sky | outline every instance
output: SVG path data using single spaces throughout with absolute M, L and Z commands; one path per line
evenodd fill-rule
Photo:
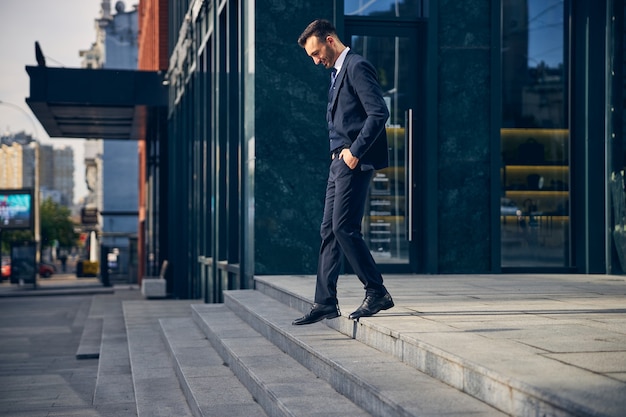
M 84 179 L 84 139 L 74 139 L 50 138 L 25 102 L 29 94 L 30 80 L 25 69 L 25 65 L 36 65 L 34 44 L 38 41 L 45 57 L 47 66 L 56 67 L 79 68 L 81 61 L 78 51 L 88 49 L 95 40 L 94 20 L 100 16 L 100 0 L 0 0 L 0 101 L 10 104 L 0 104 L 0 131 L 13 133 L 24 131 L 38 139 L 44 144 L 50 144 L 56 147 L 70 146 L 74 149 L 75 172 L 75 201 L 85 196 L 87 191 Z M 126 1 L 127 8 L 134 3 Z M 111 1 L 112 9 L 116 1 Z
M 536 67 L 540 62 L 544 62 L 549 66 L 555 68 L 564 63 L 564 45 L 563 41 L 564 29 L 564 4 L 563 0 L 530 0 L 528 4 L 529 21 L 529 44 L 528 63 L 529 67 Z

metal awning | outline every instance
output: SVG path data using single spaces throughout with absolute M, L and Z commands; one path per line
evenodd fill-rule
M 146 138 L 144 132 L 147 115 L 150 110 L 167 106 L 167 87 L 163 82 L 163 74 L 158 72 L 130 70 L 95 69 L 76 69 L 39 66 L 25 66 L 30 78 L 30 96 L 25 100 L 50 137 L 98 139 L 120 139 L 133 140 Z

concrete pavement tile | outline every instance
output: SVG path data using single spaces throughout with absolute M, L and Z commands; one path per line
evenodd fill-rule
M 144 410 L 145 414 L 138 414 L 141 415 L 145 415 L 151 417 L 170 417 L 174 416 L 179 417 L 192 417 L 192 415 L 186 406 L 180 405 L 179 401 L 165 401 L 157 403 L 150 401 L 146 402 L 142 400 L 138 402 L 137 406 L 139 410 Z
M 327 355 L 330 353 L 338 360 L 369 361 L 369 358 L 357 356 L 356 349 L 362 346 L 358 341 L 343 336 L 343 338 L 329 338 L 328 335 L 298 335 L 294 332 L 293 334 L 310 346 L 314 346 L 316 351 L 323 355 Z
M 179 390 L 175 390 L 172 388 L 178 388 L 178 381 L 167 377 L 156 377 L 137 385 L 137 401 L 154 401 L 160 403 L 168 401 L 168 398 L 179 398 L 180 392 Z
M 93 404 L 98 405 L 112 403 L 121 403 L 134 402 L 135 398 L 131 375 L 129 374 L 100 374 L 98 377 L 98 382 L 95 390 Z
M 626 372 L 622 373 L 614 373 L 610 372 L 606 374 L 606 375 L 610 377 L 623 382 L 626 383 Z
M 66 335 L 72 333 L 72 329 L 68 326 L 37 326 L 32 325 L 28 326 L 17 326 L 13 327 L 9 326 L 2 326 L 2 337 L 18 337 L 26 335 L 60 335 L 58 334 Z
M 167 352 L 163 350 L 159 352 L 150 352 L 150 354 L 144 355 L 134 355 L 132 359 L 132 367 L 134 372 L 135 368 L 139 367 L 166 368 L 171 368 L 171 363 L 170 358 Z
M 405 381 L 390 374 L 381 369 L 374 372 L 367 378 L 374 378 L 371 380 L 380 381 L 388 380 L 390 384 L 395 384 L 394 391 L 389 393 L 382 391 L 383 394 L 392 395 L 401 399 L 402 403 L 410 406 L 410 408 L 415 415 L 420 415 L 455 416 L 460 415 L 467 416 L 469 415 L 486 416 L 490 415 L 497 416 L 503 415 L 501 412 L 481 402 L 476 401 L 471 397 L 462 395 L 450 396 L 447 389 L 447 386 L 440 382 L 436 383 L 426 380 L 422 381 L 408 380 Z
M 232 417 L 251 416 L 260 417 L 265 415 L 259 405 L 253 404 L 225 403 L 227 404 L 211 404 L 207 407 L 210 411 L 211 414 L 205 414 L 207 415 L 211 415 L 223 417 Z M 238 394 L 233 393 L 234 396 Z
M 542 355 L 544 356 L 594 372 L 604 374 L 618 374 L 622 373 L 626 374 L 626 350 L 612 352 L 596 352 L 592 355 L 586 353 L 568 353 L 548 354 Z M 626 347 L 623 343 L 622 348 Z
M 47 416 L 49 410 L 53 408 L 54 404 L 54 400 L 26 399 L 20 398 L 14 400 L 0 401 L 0 416 L 14 417 L 19 412 L 29 412 L 28 416 Z
M 291 384 L 268 384 L 268 388 L 277 395 L 285 406 L 295 415 L 305 415 L 308 417 L 320 417 L 334 415 L 341 415 L 359 417 L 367 417 L 371 415 L 354 404 L 348 401 L 325 401 L 320 397 L 318 392 L 308 390 L 306 385 L 300 384 L 296 386 Z
M 207 375 L 194 377 L 190 375 L 186 377 L 191 381 L 190 385 L 204 388 L 201 393 L 197 393 L 196 399 L 199 403 L 201 409 L 206 408 L 213 412 L 215 406 L 220 405 L 226 405 L 249 404 L 252 399 L 248 390 L 244 388 L 237 378 L 235 378 L 229 368 L 223 367 L 228 370 L 228 374 L 211 376 Z M 207 389 L 205 388 L 215 387 L 218 389 Z M 224 393 L 228 393 L 226 396 Z
M 89 409 L 78 407 L 71 408 L 67 407 L 56 407 L 49 412 L 45 417 L 122 417 L 120 416 L 129 417 L 136 416 L 136 407 L 134 403 L 132 404 L 109 404 Z
M 185 366 L 184 369 L 185 376 L 188 378 L 201 378 L 205 377 L 209 379 L 211 384 L 215 383 L 214 380 L 216 378 L 220 378 L 226 376 L 232 376 L 232 373 L 228 367 L 221 363 L 218 365 L 211 365 L 197 366 L 189 367 Z
M 408 332 L 413 333 L 425 333 L 441 331 L 449 332 L 454 330 L 450 325 L 428 318 L 424 316 L 407 316 L 388 314 L 389 315 L 376 317 L 376 320 L 371 321 L 372 325 L 378 326 L 382 328 L 386 328 L 393 332 L 392 334 L 403 334 Z
M 582 406 L 599 407 L 605 407 L 604 402 L 609 403 L 613 407 L 620 403 L 619 398 L 619 392 L 625 389 L 626 385 L 617 383 L 596 373 L 570 366 L 557 360 L 551 360 L 543 355 L 533 354 L 521 345 L 515 346 L 509 344 L 507 349 L 507 341 L 500 341 L 501 349 L 492 341 L 487 341 L 483 345 L 483 352 L 479 351 L 481 344 L 477 343 L 473 350 L 470 342 L 454 337 L 446 339 L 444 335 L 434 333 L 427 341 L 435 346 L 445 346 L 445 349 L 461 358 L 469 364 L 483 364 L 491 371 L 484 375 L 491 379 L 491 374 L 500 376 L 503 383 L 507 383 L 508 375 L 514 375 L 516 381 L 557 398 L 563 398 Z M 465 385 L 472 385 L 478 383 L 467 379 Z M 449 339 L 453 339 L 457 342 L 451 345 Z M 439 365 L 436 371 L 440 372 L 443 368 Z M 486 381 L 482 381 L 476 386 L 480 387 Z M 623 401 L 626 406 L 626 394 Z M 580 400 L 587 397 L 587 401 Z
M 12 352 L 10 353 L 0 353 L 0 363 L 13 363 L 17 361 L 24 361 L 29 360 L 30 354 L 25 352 Z M 20 344 L 19 347 L 23 348 L 25 344 Z M 5 369 L 8 370 L 9 366 Z M 9 347 L 12 349 L 15 347 Z
M 149 360 L 143 361 L 138 359 L 133 361 L 133 371 L 132 373 L 135 383 L 141 382 L 155 378 L 159 378 L 165 373 L 171 372 L 171 364 L 165 363 L 151 364 Z
M 213 357 L 207 359 L 205 355 L 198 355 L 198 350 L 206 348 L 207 341 L 205 340 L 203 345 L 199 346 L 198 348 L 192 347 L 176 347 L 176 355 L 182 363 L 184 363 L 186 368 L 191 369 L 195 367 L 199 367 L 222 366 L 224 362 L 217 355 Z
M 518 331 L 514 338 L 525 344 L 545 350 L 547 352 L 590 352 L 619 351 L 624 349 L 624 341 L 626 340 L 623 336 L 599 331 L 595 329 L 584 326 L 552 324 L 554 325 L 537 328 L 527 329 L 524 331 Z
M 141 415 L 151 416 L 156 415 L 167 415 L 160 412 L 163 410 L 176 410 L 175 414 L 170 414 L 170 416 L 184 416 L 191 415 L 185 399 L 176 378 L 165 377 L 153 378 L 136 385 L 136 398 L 137 408 L 142 411 Z

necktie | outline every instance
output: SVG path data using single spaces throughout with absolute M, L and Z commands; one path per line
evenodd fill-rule
M 331 81 L 329 89 L 329 100 L 330 100 L 332 96 L 333 90 L 337 75 L 337 70 L 336 68 L 332 68 L 331 73 Z

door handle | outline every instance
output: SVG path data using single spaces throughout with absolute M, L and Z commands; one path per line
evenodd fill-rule
M 413 109 L 408 109 L 405 113 L 405 215 L 406 235 L 409 242 L 413 241 L 413 202 L 414 198 L 413 193 L 413 168 L 414 170 L 413 159 Z

